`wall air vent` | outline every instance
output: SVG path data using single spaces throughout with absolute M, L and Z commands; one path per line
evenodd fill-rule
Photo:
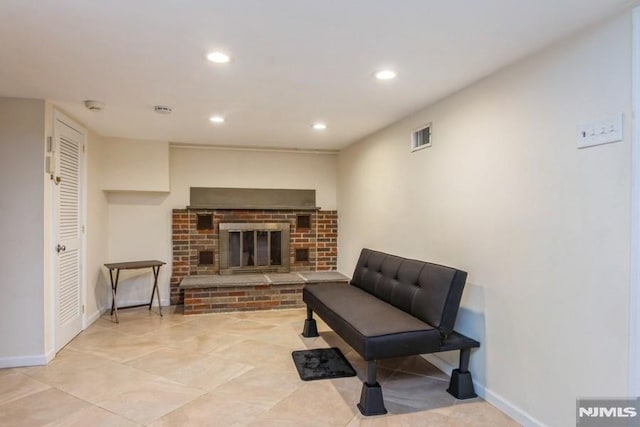
M 412 133 L 411 144 L 411 152 L 416 151 L 424 148 L 431 147 L 432 143 L 431 138 L 431 129 L 432 125 L 430 123 L 416 130 Z

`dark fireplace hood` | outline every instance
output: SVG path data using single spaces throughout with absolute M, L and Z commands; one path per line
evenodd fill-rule
M 281 189 L 224 188 L 216 187 L 190 187 L 190 204 L 187 209 L 217 209 L 280 210 L 321 210 L 316 204 L 315 190 Z

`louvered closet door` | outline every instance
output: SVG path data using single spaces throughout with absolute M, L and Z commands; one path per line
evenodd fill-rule
M 56 189 L 56 227 L 57 235 L 56 250 L 57 254 L 56 283 L 56 331 L 55 346 L 57 352 L 82 330 L 82 299 L 81 288 L 82 270 L 81 266 L 82 254 L 82 206 L 81 202 L 82 174 L 82 159 L 84 135 L 63 122 L 59 117 L 55 121 L 54 135 L 56 150 L 56 174 L 60 179 Z

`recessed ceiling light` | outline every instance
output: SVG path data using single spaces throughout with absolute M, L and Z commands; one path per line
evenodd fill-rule
M 221 116 L 217 115 L 215 115 L 209 118 L 210 122 L 218 124 L 222 123 L 226 120 Z
M 327 126 L 325 123 L 321 122 L 317 122 L 312 125 L 312 126 L 314 130 L 324 130 L 328 127 Z
M 230 57 L 226 54 L 221 52 L 212 52 L 207 55 L 207 59 L 212 62 L 217 63 L 227 63 L 230 61 Z
M 375 73 L 375 77 L 380 80 L 389 80 L 394 79 L 397 75 L 396 71 L 390 70 L 381 70 Z

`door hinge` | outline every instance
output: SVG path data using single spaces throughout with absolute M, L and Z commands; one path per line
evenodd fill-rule
M 83 154 L 85 151 L 85 143 L 84 145 L 83 143 L 82 148 Z
M 83 234 L 84 232 L 85 234 L 85 225 L 82 225 L 81 229 Z
M 82 305 L 82 312 L 84 315 L 85 311 L 85 305 Z

